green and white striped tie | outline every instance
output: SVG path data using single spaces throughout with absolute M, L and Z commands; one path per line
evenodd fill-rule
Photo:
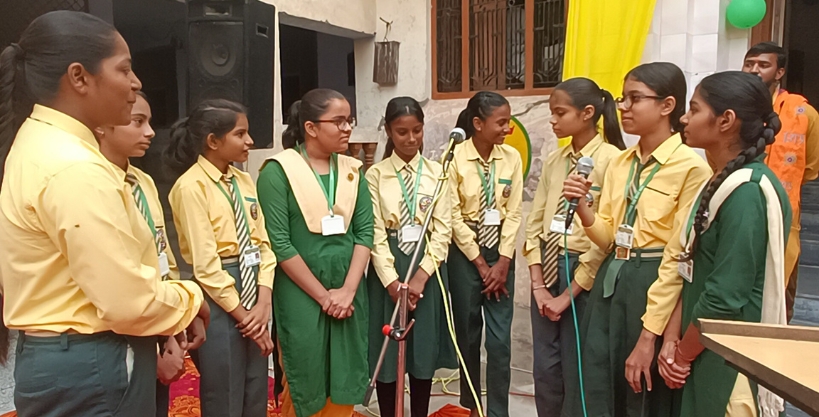
M 239 265 L 242 290 L 240 295 L 241 303 L 244 308 L 249 310 L 256 304 L 258 291 L 254 268 L 253 267 L 245 266 L 244 257 L 245 252 L 250 245 L 250 237 L 246 218 L 242 201 L 237 196 L 232 179 L 223 175 L 223 180 L 228 188 L 229 194 L 232 201 L 237 235 L 237 241 L 239 245 Z
M 560 248 L 560 242 L 563 237 L 560 233 L 549 232 L 546 237 L 545 243 L 542 247 L 542 273 L 544 284 L 549 288 L 558 281 L 558 256 Z M 567 201 L 561 193 L 557 206 L 556 215 L 567 215 L 566 205 Z M 575 170 L 578 160 L 574 154 L 570 154 L 570 173 Z
M 135 175 L 131 173 L 127 173 L 125 178 L 127 183 L 131 185 L 133 198 L 135 202 L 136 207 L 148 224 L 152 224 L 149 208 L 143 203 L 147 200 L 139 182 Z M 155 233 L 155 243 L 157 250 L 157 254 L 161 253 L 164 248 L 162 247 L 161 236 L 157 233 Z
M 407 255 L 411 254 L 414 249 L 417 242 L 403 242 L 403 233 L 402 228 L 405 226 L 409 226 L 414 223 L 414 219 L 411 218 L 408 203 L 404 198 L 400 205 L 400 225 L 398 233 L 399 241 L 399 248 L 403 253 Z M 411 189 L 412 179 L 412 171 L 408 164 L 402 168 L 402 178 L 398 179 L 404 183 L 405 189 Z
M 485 187 L 481 187 L 480 198 L 481 206 L 480 204 L 478 231 L 478 242 L 480 246 L 488 248 L 494 248 L 499 242 L 499 226 L 491 226 L 485 225 L 485 217 L 487 209 L 496 209 L 496 200 L 494 195 L 489 196 L 489 203 L 487 199 Z M 489 166 L 481 161 L 485 183 L 489 184 L 492 179 L 490 177 Z

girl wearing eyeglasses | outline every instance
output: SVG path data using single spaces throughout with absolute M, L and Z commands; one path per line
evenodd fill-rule
M 617 99 L 624 131 L 640 137 L 639 143 L 612 159 L 606 172 L 597 213 L 585 205 L 578 205 L 577 213 L 588 236 L 596 245 L 594 255 L 604 259 L 596 275 L 581 326 L 582 360 L 585 404 L 589 415 L 636 416 L 662 417 L 672 415 L 672 392 L 661 380 L 654 363 L 663 332 L 674 305 L 661 311 L 652 307 L 657 304 L 668 305 L 662 300 L 679 297 L 679 292 L 647 296 L 648 289 L 658 276 L 678 273 L 678 259 L 682 249 L 677 235 L 672 232 L 677 214 L 693 201 L 699 189 L 711 173 L 706 161 L 682 143 L 680 117 L 685 113 L 686 81 L 681 70 L 671 63 L 650 63 L 633 68 L 625 78 L 622 98 Z M 565 180 L 564 193 L 565 199 L 584 198 L 592 182 L 575 174 Z M 570 400 L 575 402 L 572 415 L 582 415 L 581 393 L 578 387 L 571 387 Z
M 256 185 L 273 249 L 279 261 L 273 304 L 285 381 L 282 410 L 283 416 L 347 416 L 352 414 L 353 405 L 362 402 L 368 382 L 368 307 L 366 287 L 363 277 L 373 243 L 373 211 L 367 183 L 360 170 L 362 163 L 355 158 L 344 156 L 352 130 L 350 105 L 341 93 L 327 89 L 316 89 L 305 94 L 301 101 L 292 107 L 282 141 L 286 150 L 274 156 L 263 167 Z

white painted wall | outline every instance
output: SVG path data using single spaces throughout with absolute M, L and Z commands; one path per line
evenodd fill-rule
M 749 45 L 750 31 L 735 28 L 726 22 L 725 11 L 730 0 L 657 0 L 655 12 L 643 57 L 643 62 L 665 61 L 674 63 L 682 69 L 689 83 L 689 97 L 699 81 L 706 76 L 718 71 L 741 69 L 743 59 Z
M 278 12 L 293 17 L 311 21 L 362 34 L 371 34 L 375 32 L 377 19 L 376 14 L 376 0 L 262 0 L 276 6 Z

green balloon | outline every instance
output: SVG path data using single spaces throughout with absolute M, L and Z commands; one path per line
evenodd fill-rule
M 743 29 L 752 28 L 761 22 L 766 13 L 766 4 L 765 0 L 732 0 L 728 6 L 726 12 L 726 16 L 729 23 L 738 28 Z

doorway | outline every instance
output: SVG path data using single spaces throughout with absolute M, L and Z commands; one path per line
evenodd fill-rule
M 289 107 L 310 90 L 317 88 L 329 88 L 337 91 L 346 97 L 351 106 L 351 113 L 355 118 L 356 110 L 354 43 L 352 39 L 284 24 L 280 24 L 279 29 L 281 72 L 281 91 L 283 120 L 286 125 Z
M 819 104 L 819 77 L 814 76 L 819 73 L 819 48 L 816 48 L 815 40 L 819 38 L 819 28 L 816 24 L 819 20 L 819 0 L 789 0 L 786 5 L 785 14 L 786 24 L 784 30 L 784 44 L 789 56 L 788 70 L 785 85 L 788 90 L 805 96 L 815 108 Z

